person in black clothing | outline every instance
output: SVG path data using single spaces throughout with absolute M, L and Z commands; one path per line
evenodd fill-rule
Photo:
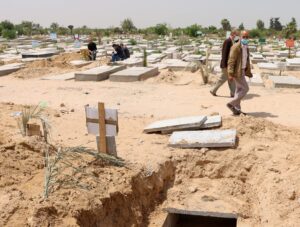
M 220 66 L 222 70 L 222 74 L 220 78 L 218 80 L 215 85 L 210 92 L 213 96 L 217 96 L 216 94 L 218 89 L 227 81 L 228 81 L 228 85 L 230 90 L 230 96 L 233 97 L 234 97 L 235 91 L 235 85 L 233 81 L 232 80 L 228 80 L 228 74 L 227 69 L 230 50 L 233 45 L 237 40 L 235 40 L 239 38 L 238 35 L 238 31 L 234 30 L 231 33 L 230 37 L 224 41 L 222 51 L 222 57 L 221 64 Z
M 97 52 L 97 48 L 96 43 L 94 43 L 92 39 L 90 39 L 88 45 L 89 55 L 89 59 L 93 61 L 97 60 L 96 59 Z
M 112 47 L 114 48 L 114 52 L 112 56 L 112 62 L 121 61 L 125 59 L 125 55 L 123 50 L 121 46 L 116 44 L 113 44 Z
M 119 45 L 122 47 L 124 53 L 125 59 L 131 58 L 130 57 L 130 53 L 127 47 L 128 46 L 126 46 L 123 44 Z

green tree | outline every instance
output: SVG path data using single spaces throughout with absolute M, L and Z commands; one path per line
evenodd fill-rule
M 225 31 L 230 31 L 231 29 L 231 25 L 229 20 L 228 19 L 224 19 L 221 21 L 222 29 Z
M 295 35 L 297 32 L 297 23 L 295 18 L 294 17 L 290 20 L 292 21 L 287 24 L 285 29 L 284 30 L 285 36 L 286 38 L 290 38 L 290 37 Z
M 199 25 L 195 24 L 193 25 L 192 25 L 186 28 L 185 30 L 185 34 L 191 37 L 196 37 L 198 36 L 197 32 L 200 31 L 201 31 L 202 27 Z
M 249 36 L 252 38 L 262 38 L 263 36 L 262 31 L 258 29 L 253 29 L 249 31 Z
M 68 27 L 71 33 L 71 35 L 73 35 L 73 31 L 74 27 L 73 25 L 69 25 Z
M 136 28 L 134 25 L 133 21 L 129 18 L 125 19 L 121 22 L 121 24 L 122 30 L 127 33 L 129 33 L 137 29 Z
M 280 21 L 279 20 L 280 18 L 278 17 L 276 18 L 271 18 L 270 21 L 270 29 L 273 30 L 278 31 L 282 31 L 283 27 Z
M 2 32 L 2 37 L 8 39 L 15 39 L 16 37 L 16 30 L 12 29 L 3 29 Z
M 169 30 L 166 24 L 157 24 L 154 28 L 154 30 L 155 34 L 160 35 L 167 35 L 167 34 Z
M 50 26 L 51 31 L 53 32 L 57 32 L 58 28 L 59 28 L 59 24 L 57 23 L 52 23 Z
M 6 29 L 6 30 L 10 30 L 14 29 L 14 24 L 7 20 L 1 22 L 1 26 L 3 30 Z
M 244 24 L 242 22 L 239 26 L 239 30 L 243 31 L 244 30 L 245 30 Z
M 265 28 L 265 25 L 263 21 L 262 20 L 258 20 L 256 24 L 257 28 L 257 29 L 262 30 L 266 29 Z

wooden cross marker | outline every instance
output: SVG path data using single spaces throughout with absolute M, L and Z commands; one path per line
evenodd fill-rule
M 105 108 L 104 103 L 98 103 L 98 107 L 99 123 L 99 144 L 100 152 L 103 153 L 107 153 L 106 135 L 106 131 L 105 114 Z

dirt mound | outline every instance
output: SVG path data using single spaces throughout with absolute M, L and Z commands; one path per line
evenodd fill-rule
M 300 185 L 298 164 L 300 160 L 300 132 L 262 119 L 257 119 L 250 117 L 224 119 L 224 128 L 236 128 L 238 132 L 239 144 L 236 149 L 202 150 L 190 150 L 174 158 L 174 164 L 176 168 L 175 186 L 168 191 L 167 199 L 162 207 L 171 207 L 194 210 L 211 211 L 235 213 L 239 215 L 239 223 L 249 226 L 280 226 L 284 224 L 290 226 L 295 226 L 299 225 L 300 206 L 299 202 L 300 192 L 298 185 Z M 156 211 L 150 222 L 154 226 L 161 226 L 162 223 L 154 224 L 161 213 Z
M 168 70 L 162 70 L 158 76 L 153 79 L 153 82 L 157 82 L 174 83 L 178 78 L 178 76 L 170 69 L 166 69 Z

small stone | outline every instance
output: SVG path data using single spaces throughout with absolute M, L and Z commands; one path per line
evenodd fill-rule
M 198 188 L 196 187 L 190 187 L 187 189 L 191 192 L 189 193 L 194 193 L 198 191 Z
M 290 190 L 288 193 L 288 199 L 291 200 L 295 200 L 296 198 L 296 194 L 295 190 Z
M 60 107 L 65 107 L 65 105 L 66 104 L 62 103 L 61 102 Z
M 175 185 L 181 184 L 182 182 L 182 180 L 181 179 L 177 179 L 175 182 Z
M 70 112 L 75 112 L 75 110 L 73 109 L 71 109 Z
M 57 113 L 53 115 L 55 116 L 53 117 L 57 117 L 57 118 L 61 117 L 59 113 Z

